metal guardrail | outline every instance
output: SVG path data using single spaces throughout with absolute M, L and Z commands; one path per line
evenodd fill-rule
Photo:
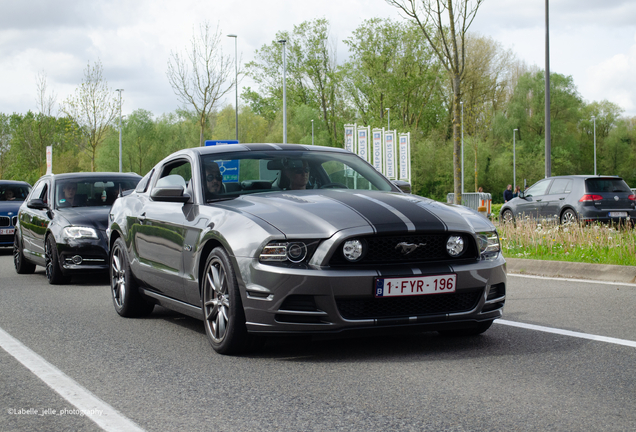
M 462 205 L 473 209 L 479 211 L 480 207 L 486 207 L 486 213 L 489 217 L 491 213 L 492 198 L 490 193 L 479 192 L 475 193 L 467 193 L 465 192 L 462 196 Z M 454 193 L 447 193 L 447 203 L 454 203 Z

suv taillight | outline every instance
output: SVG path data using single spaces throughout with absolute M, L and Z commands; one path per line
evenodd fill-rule
M 634 194 L 632 194 L 628 196 L 628 199 L 634 201 L 636 201 L 636 195 Z
M 599 195 L 591 194 L 586 194 L 578 201 L 581 202 L 598 201 L 603 199 L 603 197 Z

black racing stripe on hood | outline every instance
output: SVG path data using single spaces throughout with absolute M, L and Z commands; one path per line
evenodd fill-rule
M 401 213 L 411 221 L 418 232 L 447 231 L 447 227 L 445 223 L 430 211 L 416 202 L 412 202 L 396 194 L 386 193 L 388 194 L 374 194 L 373 198 L 378 200 L 392 207 Z
M 333 200 L 341 203 L 349 207 L 363 216 L 373 227 L 377 233 L 385 233 L 399 231 L 407 231 L 407 226 L 401 219 L 392 212 L 381 205 L 372 201 L 348 192 L 325 191 L 325 196 Z

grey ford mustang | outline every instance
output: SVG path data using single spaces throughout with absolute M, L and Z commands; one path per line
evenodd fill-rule
M 501 317 L 505 299 L 506 269 L 495 227 L 475 211 L 404 193 L 359 157 L 342 149 L 288 144 L 235 144 L 178 151 L 163 160 L 140 181 L 136 190 L 117 199 L 110 212 L 109 235 L 111 290 L 116 311 L 125 318 L 150 314 L 156 304 L 202 320 L 213 349 L 222 354 L 238 353 L 250 347 L 264 335 L 276 333 L 318 334 L 377 329 L 394 332 L 407 327 L 453 335 L 477 335 L 487 330 L 494 320 Z

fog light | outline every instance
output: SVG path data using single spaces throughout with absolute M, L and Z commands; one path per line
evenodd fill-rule
M 464 251 L 464 239 L 460 236 L 450 236 L 447 241 L 446 248 L 449 255 L 453 257 L 457 257 L 461 255 Z
M 81 256 L 77 255 L 76 255 L 72 257 L 72 262 L 77 265 L 81 264 L 82 262 L 83 261 Z
M 346 259 L 351 262 L 357 261 L 362 258 L 363 252 L 363 245 L 361 241 L 356 239 L 357 240 L 349 240 L 344 243 L 343 248 L 343 254 Z

